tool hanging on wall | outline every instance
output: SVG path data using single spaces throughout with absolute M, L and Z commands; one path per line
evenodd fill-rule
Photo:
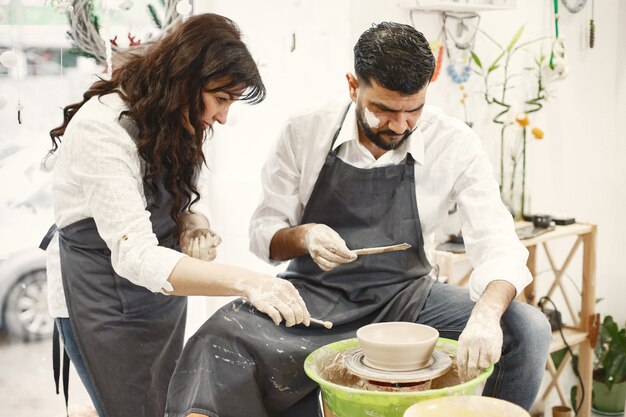
M 591 5 L 592 12 L 591 15 L 589 30 L 590 30 L 589 35 L 589 46 L 590 48 L 594 48 L 595 44 L 595 30 L 594 9 L 594 0 L 592 0 Z

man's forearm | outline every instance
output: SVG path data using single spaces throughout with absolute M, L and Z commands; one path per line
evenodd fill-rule
M 314 223 L 310 223 L 297 226 L 281 229 L 276 232 L 273 237 L 270 244 L 270 257 L 272 260 L 281 261 L 289 260 L 308 253 L 305 242 L 305 237 L 309 228 L 315 225 Z
M 507 281 L 503 280 L 496 280 L 489 283 L 473 309 L 477 311 L 483 311 L 487 310 L 492 313 L 497 314 L 499 318 L 502 316 L 512 301 L 515 297 L 516 291 L 514 285 Z

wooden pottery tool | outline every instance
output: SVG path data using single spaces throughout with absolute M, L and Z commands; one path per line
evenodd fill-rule
M 365 248 L 353 250 L 353 252 L 359 256 L 362 255 L 376 254 L 396 251 L 405 250 L 411 248 L 411 245 L 407 243 L 402 243 L 394 245 L 378 247 Z
M 333 327 L 333 323 L 329 321 L 325 321 L 313 318 L 310 318 L 310 322 L 313 323 L 321 325 L 327 329 L 331 329 Z

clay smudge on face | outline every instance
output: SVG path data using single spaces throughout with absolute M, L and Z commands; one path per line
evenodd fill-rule
M 369 110 L 369 108 L 365 107 L 364 110 L 364 117 L 370 128 L 375 129 L 379 126 L 380 122 L 380 120 L 376 117 L 374 113 Z

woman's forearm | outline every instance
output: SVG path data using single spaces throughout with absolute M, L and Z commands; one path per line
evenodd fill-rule
M 175 266 L 168 279 L 173 288 L 172 295 L 188 296 L 192 295 L 215 296 L 247 296 L 253 282 L 273 277 L 268 275 L 254 272 L 244 268 L 212 262 L 202 261 L 185 255 Z

